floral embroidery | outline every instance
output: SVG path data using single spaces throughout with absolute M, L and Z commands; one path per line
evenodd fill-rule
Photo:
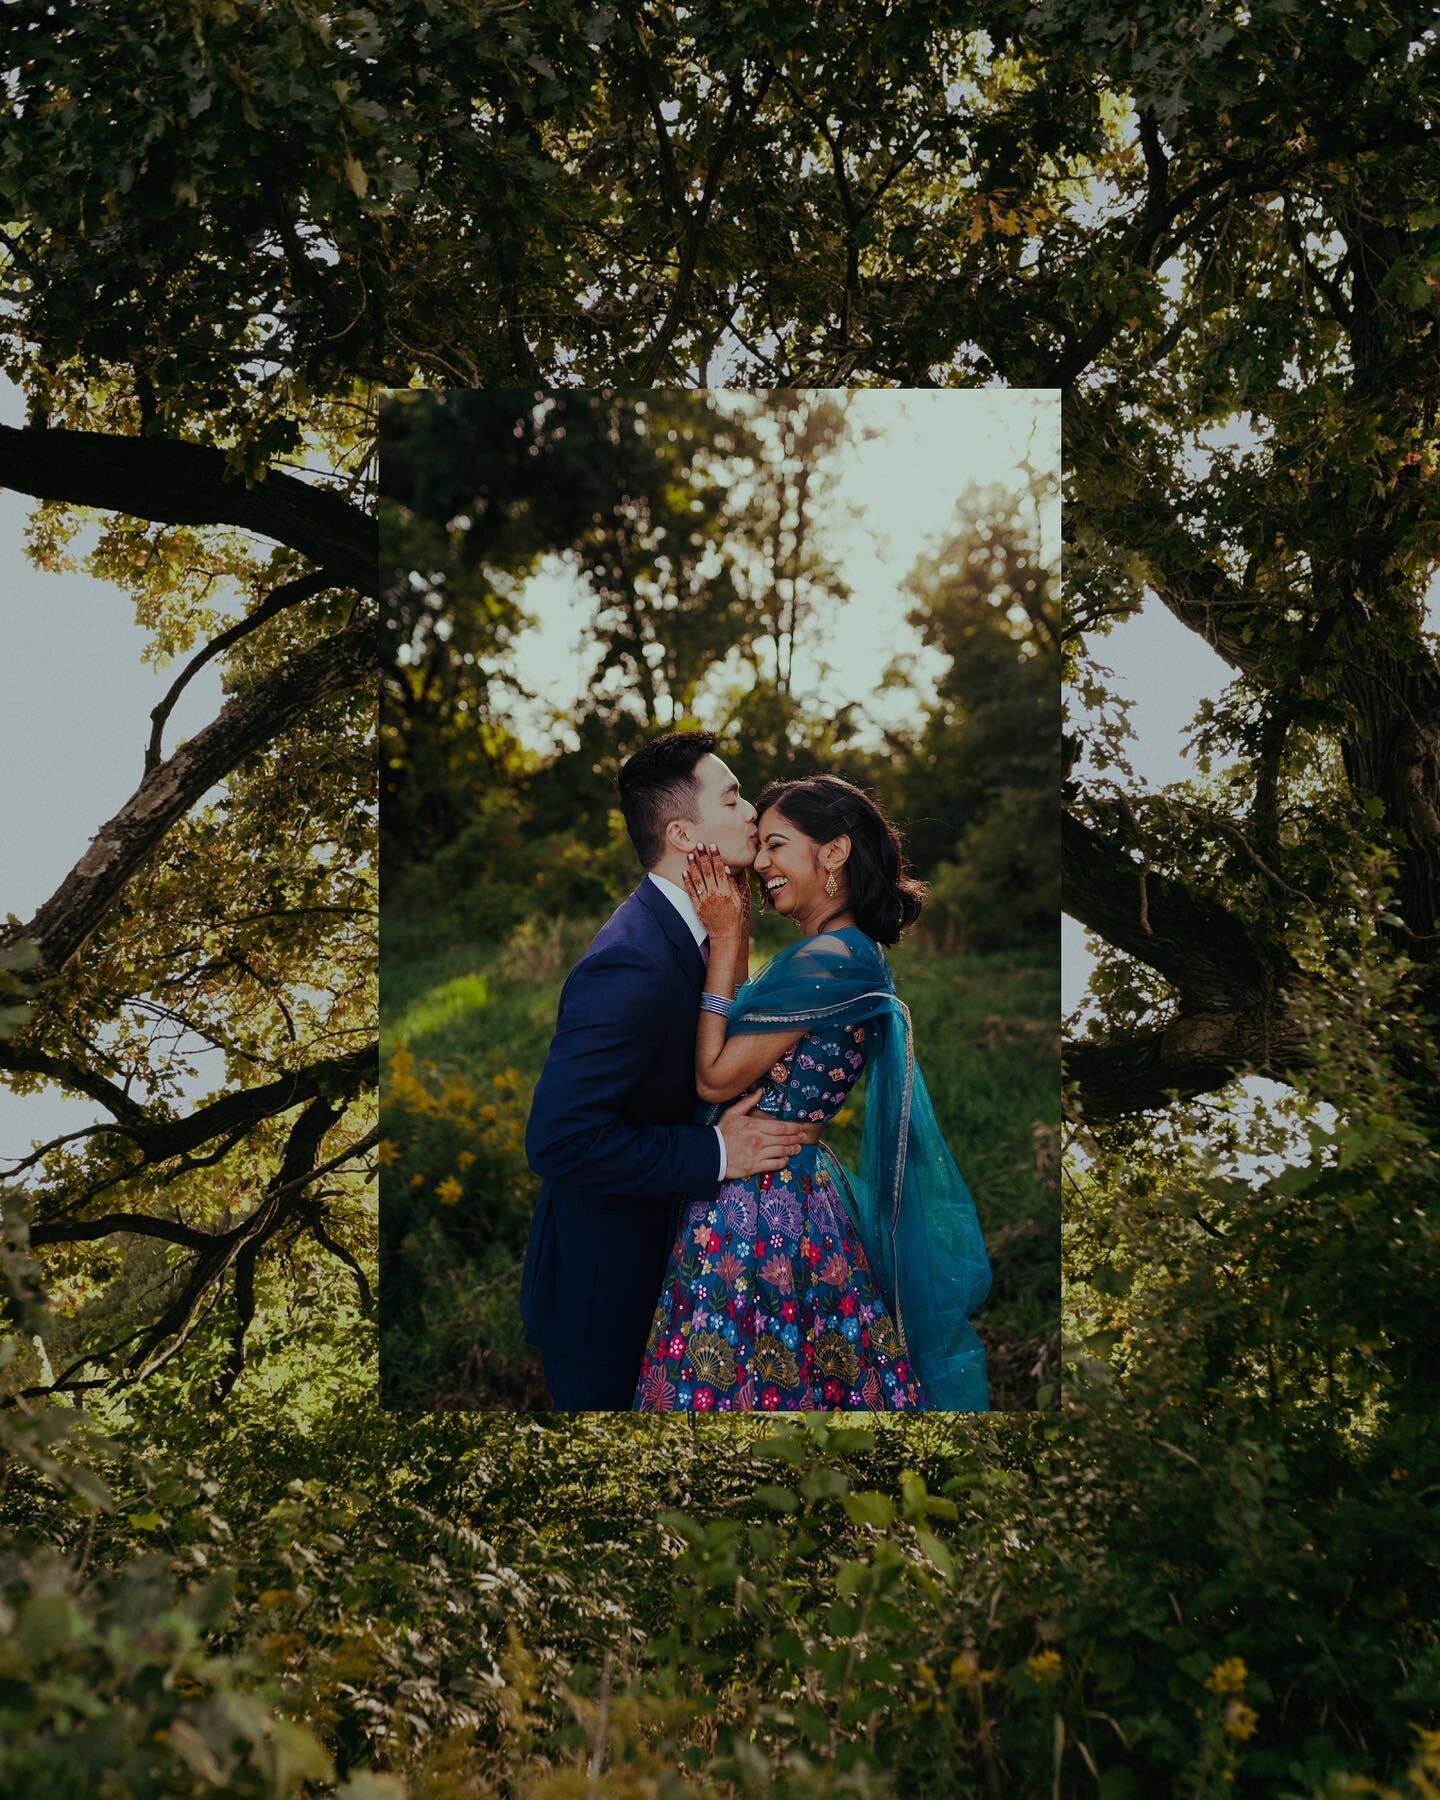
M 809 1145 L 784 1170 L 723 1184 L 717 1193 L 691 1202 L 672 1251 L 635 1393 L 635 1406 L 650 1411 L 924 1410 L 928 1401 L 900 1347 L 899 1336 L 841 1197 Z M 776 1116 L 825 1123 L 846 1100 L 864 1065 L 865 1027 L 832 1029 L 806 1037 L 770 1069 L 757 1110 Z M 812 1071 L 813 1080 L 797 1080 L 797 1071 Z
M 744 1184 L 728 1184 L 721 1190 L 720 1211 L 724 1222 L 730 1231 L 742 1237 L 748 1237 L 756 1231 L 757 1211 L 755 1197 Z

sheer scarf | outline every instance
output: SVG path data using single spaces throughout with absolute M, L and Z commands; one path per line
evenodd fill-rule
M 883 1295 L 891 1307 L 902 1342 L 935 1411 L 988 1410 L 985 1350 L 969 1320 L 990 1291 L 991 1271 L 973 1199 L 945 1143 L 915 1054 L 909 1010 L 895 992 L 890 967 L 879 945 L 856 927 L 846 927 L 804 940 L 773 958 L 755 979 L 740 987 L 727 1023 L 727 1034 L 866 1024 L 866 1104 L 858 1171 L 848 1170 L 825 1143 L 817 1146 L 849 1208 Z M 713 1123 L 724 1107 L 705 1107 L 704 1122 Z

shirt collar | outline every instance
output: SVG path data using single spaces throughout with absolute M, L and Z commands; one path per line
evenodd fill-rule
M 647 876 L 674 907 L 686 924 L 697 946 L 701 945 L 709 935 L 701 921 L 690 897 L 680 886 L 650 871 Z

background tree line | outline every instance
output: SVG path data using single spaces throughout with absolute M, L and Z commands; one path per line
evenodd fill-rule
M 746 793 L 772 779 L 829 769 L 868 788 L 900 825 L 918 873 L 935 883 L 931 929 L 978 947 L 1052 944 L 1058 892 L 1055 792 L 1058 764 L 1058 573 L 1041 546 L 1042 510 L 1054 491 L 1055 474 L 1038 467 L 1018 489 L 998 483 L 957 496 L 957 517 L 943 542 L 915 548 L 909 621 L 946 660 L 933 697 L 913 688 L 913 719 L 880 734 L 864 732 L 867 695 L 826 691 L 825 643 L 846 630 L 846 604 L 858 607 L 827 538 L 826 496 L 838 451 L 857 428 L 842 398 L 784 392 L 721 402 L 707 393 L 522 390 L 391 396 L 382 420 L 382 525 L 386 610 L 381 729 L 386 867 L 395 905 L 453 903 L 481 933 L 518 923 L 527 911 L 595 911 L 630 886 L 633 858 L 614 812 L 614 776 L 621 760 L 657 731 L 701 723 L 718 731 Z M 563 558 L 591 594 L 589 686 L 562 722 L 574 748 L 534 749 L 518 733 L 506 653 L 524 622 L 524 583 L 547 556 Z M 796 646 L 820 660 L 809 693 L 794 690 Z M 875 671 L 876 688 L 908 689 L 904 662 Z

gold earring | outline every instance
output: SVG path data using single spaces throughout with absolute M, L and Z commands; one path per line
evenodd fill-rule
M 833 899 L 838 894 L 838 888 L 835 879 L 835 875 L 833 870 L 828 874 L 825 886 L 825 892 L 828 897 Z

